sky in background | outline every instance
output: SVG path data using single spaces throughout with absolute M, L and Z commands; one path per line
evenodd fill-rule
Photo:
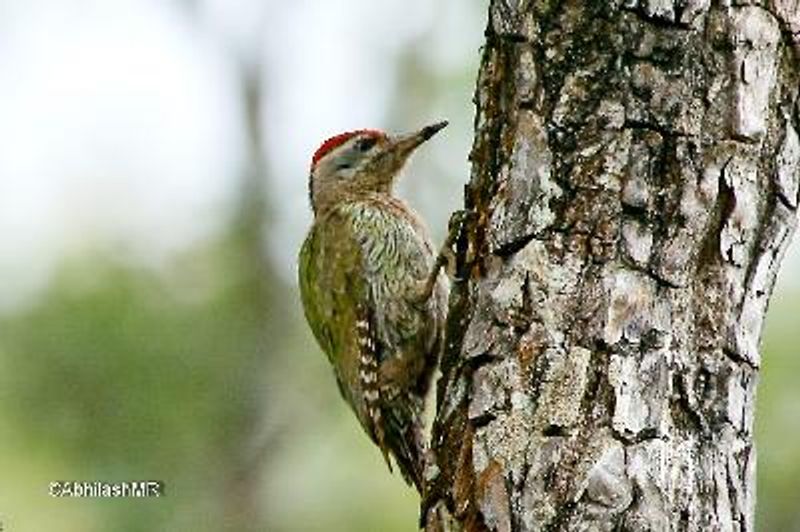
M 179 3 L 141 0 L 88 0 L 79 4 L 42 0 L 6 0 L 0 4 L 0 115 L 0 273 L 7 282 L 0 291 L 0 309 L 13 308 L 38 294 L 63 257 L 98 248 L 145 265 L 156 265 L 219 230 L 229 212 L 242 163 L 243 117 L 234 74 L 237 61 L 261 61 L 267 94 L 264 109 L 265 138 L 276 239 L 273 253 L 280 275 L 293 279 L 295 252 L 310 219 L 305 193 L 309 157 L 321 140 L 340 131 L 363 127 L 411 129 L 422 124 L 405 123 L 391 114 L 397 56 L 415 40 L 428 37 L 437 68 L 463 64 L 467 53 L 477 66 L 483 21 L 471 10 L 460 9 L 455 0 L 437 4 L 423 0 L 383 3 L 362 0 L 319 2 L 255 2 L 251 0 L 202 0 L 190 11 Z M 430 121 L 446 118 L 452 122 L 449 135 L 442 135 L 422 157 L 436 158 L 439 168 L 446 168 L 454 192 L 442 201 L 421 202 L 420 208 L 436 229 L 445 224 L 447 213 L 458 205 L 469 171 L 467 162 L 473 107 L 466 92 L 460 106 L 433 103 Z M 782 282 L 797 282 L 800 265 L 796 243 L 782 274 Z M 433 23 L 446 26 L 434 32 Z
M 421 125 L 390 118 L 389 100 L 394 96 L 394 66 L 399 53 L 426 32 L 431 33 L 436 65 L 463 65 L 465 49 L 477 66 L 483 21 L 451 0 L 437 5 L 423 0 L 381 4 L 368 1 L 330 2 L 269 2 L 205 0 L 190 10 L 177 3 L 134 0 L 66 2 L 6 0 L 0 4 L 0 71 L 7 82 L 0 85 L 0 276 L 14 281 L 0 289 L 0 309 L 13 309 L 41 291 L 63 257 L 99 248 L 127 260 L 156 266 L 219 229 L 230 209 L 242 162 L 243 118 L 234 70 L 238 61 L 261 61 L 266 90 L 263 120 L 275 232 L 273 255 L 284 278 L 293 280 L 295 252 L 310 220 L 306 191 L 309 156 L 324 138 L 344 130 L 365 127 L 410 129 Z M 459 108 L 443 105 L 431 112 L 430 121 L 448 117 L 453 133 L 438 139 L 434 155 L 450 174 L 454 193 L 443 202 L 429 202 L 427 213 L 437 227 L 445 223 L 448 212 L 458 204 L 468 173 L 467 157 L 473 108 L 467 92 Z M 431 31 L 436 19 L 449 26 L 446 39 Z
M 86 2 L 79 8 L 64 2 L 31 2 L 0 3 L 0 68 L 4 81 L 0 87 L 0 275 L 14 280 L 0 290 L 0 308 L 22 302 L 42 288 L 62 257 L 102 246 L 144 263 L 156 263 L 219 228 L 221 208 L 229 204 L 233 190 L 230 181 L 241 163 L 242 123 L 231 65 L 218 48 L 196 34 L 180 11 L 152 2 Z

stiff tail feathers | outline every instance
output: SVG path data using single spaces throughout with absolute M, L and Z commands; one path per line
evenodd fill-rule
M 425 447 L 420 416 L 421 408 L 417 408 L 417 402 L 414 398 L 408 397 L 400 405 L 398 400 L 390 404 L 384 409 L 385 429 L 385 441 L 393 456 L 403 477 L 407 483 L 415 486 L 421 494 L 423 489 L 423 475 L 425 464 Z
M 388 456 L 391 453 L 405 481 L 422 493 L 423 487 L 423 474 L 425 463 L 425 448 L 421 417 L 423 399 L 410 394 L 402 394 L 393 389 L 383 389 L 380 382 L 380 345 L 376 340 L 369 311 L 361 311 L 356 326 L 356 330 L 359 353 L 359 383 L 361 387 L 369 432 L 380 449 L 389 468 L 393 472 L 391 461 Z

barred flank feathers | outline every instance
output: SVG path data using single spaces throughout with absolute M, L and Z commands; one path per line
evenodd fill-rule
M 388 455 L 388 448 L 386 444 L 384 428 L 380 403 L 381 397 L 379 385 L 378 356 L 377 349 L 368 312 L 359 312 L 360 316 L 356 323 L 356 334 L 359 351 L 359 379 L 368 417 L 372 426 L 372 433 L 379 447 L 391 472 L 392 468 Z
M 366 411 L 372 426 L 372 434 L 384 457 L 389 469 L 393 471 L 389 455 L 390 451 L 407 483 L 415 485 L 418 491 L 422 492 L 422 475 L 425 455 L 420 416 L 422 409 L 422 399 L 395 389 L 382 389 L 379 380 L 379 346 L 376 342 L 371 320 L 368 312 L 360 312 L 356 325 L 356 331 L 359 350 L 359 379 L 366 407 Z

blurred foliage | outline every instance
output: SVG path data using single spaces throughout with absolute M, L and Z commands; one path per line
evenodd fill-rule
M 0 411 L 12 437 L 3 439 L 2 466 L 1 493 L 10 494 L 3 509 L 13 531 L 55 529 L 35 524 L 41 508 L 73 506 L 92 508 L 94 526 L 78 526 L 82 530 L 157 530 L 172 522 L 175 529 L 204 529 L 211 524 L 204 515 L 223 512 L 226 492 L 233 491 L 239 475 L 259 459 L 245 448 L 254 445 L 248 427 L 254 425 L 267 392 L 263 375 L 277 342 L 273 339 L 286 320 L 279 308 L 266 306 L 267 299 L 279 300 L 277 288 L 266 299 L 258 287 L 274 285 L 252 263 L 241 238 L 234 236 L 181 261 L 166 278 L 147 271 L 136 271 L 110 261 L 78 262 L 67 265 L 46 296 L 24 313 L 4 319 L 0 325 L 0 350 L 2 358 Z M 46 495 L 47 480 L 58 479 L 157 479 L 166 481 L 168 497 L 162 501 L 52 501 Z M 14 452 L 13 448 L 26 450 L 23 455 Z
M 800 372 L 800 330 L 797 325 L 800 314 L 800 294 L 780 290 L 780 284 L 775 292 L 767 317 L 762 347 L 762 365 L 757 395 L 756 424 L 757 466 L 757 530 L 795 532 L 800 530 L 800 507 L 797 503 L 797 490 L 800 477 L 800 388 L 797 383 Z

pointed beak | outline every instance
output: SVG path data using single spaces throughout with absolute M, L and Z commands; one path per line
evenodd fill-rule
M 440 122 L 426 126 L 415 132 L 397 137 L 394 139 L 394 151 L 403 157 L 407 157 L 420 145 L 432 137 L 439 131 L 448 125 L 447 121 Z

